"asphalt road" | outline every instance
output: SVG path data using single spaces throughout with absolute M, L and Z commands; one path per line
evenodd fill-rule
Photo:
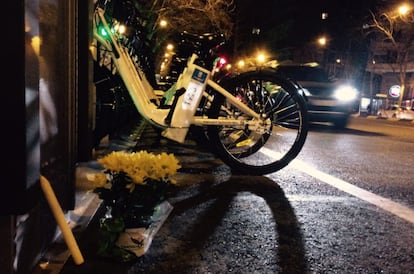
M 205 148 L 201 149 L 190 142 L 185 145 L 178 145 L 162 140 L 158 142 L 155 132 L 147 129 L 135 148 L 157 151 L 164 150 L 175 153 L 184 167 L 178 177 L 183 186 L 171 202 L 174 208 L 167 220 L 156 235 L 148 252 L 132 263 L 127 264 L 96 257 L 96 227 L 99 213 L 80 239 L 80 246 L 84 253 L 86 263 L 76 266 L 69 258 L 61 273 L 233 273 L 414 273 L 414 196 L 413 185 L 414 141 L 412 124 L 354 118 L 347 129 L 337 131 L 321 126 L 312 127 L 304 148 L 295 161 L 281 171 L 264 176 L 236 176 L 231 174 L 228 168 Z M 113 140 L 111 146 L 116 146 L 126 140 Z

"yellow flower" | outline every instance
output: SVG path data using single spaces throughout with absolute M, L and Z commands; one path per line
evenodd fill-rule
M 151 179 L 157 180 L 164 179 L 168 178 L 169 176 L 174 175 L 181 166 L 179 165 L 178 161 L 174 156 L 173 154 L 168 154 L 164 152 L 160 154 L 155 156 L 154 157 L 154 161 L 152 161 L 152 166 L 150 170 L 152 171 L 149 175 Z
M 114 173 L 120 172 L 124 172 L 132 179 L 135 184 L 145 184 L 145 179 L 162 180 L 168 180 L 170 176 L 174 175 L 181 166 L 176 158 L 173 154 L 168 154 L 164 152 L 156 155 L 143 150 L 138 152 L 133 152 L 115 151 L 97 160 L 107 170 Z M 174 184 L 176 180 L 169 180 L 169 182 Z M 129 186 L 128 188 L 133 188 L 133 186 Z
M 128 153 L 120 151 L 116 151 L 118 152 L 113 152 L 104 157 L 97 160 L 98 162 L 102 164 L 105 168 L 114 172 L 125 172 L 125 168 L 127 163 L 128 155 Z
M 145 182 L 144 180 L 147 176 L 146 172 L 143 170 L 134 170 L 134 172 L 128 173 L 131 178 L 134 182 L 134 183 L 139 184 L 145 184 Z

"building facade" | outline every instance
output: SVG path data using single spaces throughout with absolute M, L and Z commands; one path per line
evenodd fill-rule
M 373 99 L 382 100 L 378 107 L 388 108 L 390 105 L 399 104 L 401 95 L 401 104 L 410 108 L 414 108 L 414 45 L 406 50 L 407 53 L 403 61 L 399 61 L 398 54 L 395 47 L 390 42 L 384 41 L 372 41 L 369 47 L 370 53 L 366 66 L 365 89 L 365 96 Z M 400 90 L 402 84 L 400 78 L 400 72 L 405 74 L 404 91 L 402 95 Z

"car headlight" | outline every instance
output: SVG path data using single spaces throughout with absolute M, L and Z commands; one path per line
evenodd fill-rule
M 354 87 L 345 85 L 337 88 L 334 93 L 334 97 L 339 100 L 342 101 L 346 101 L 348 102 L 357 99 L 358 93 L 358 92 Z

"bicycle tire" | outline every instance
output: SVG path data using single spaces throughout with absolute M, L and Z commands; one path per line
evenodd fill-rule
M 220 159 L 230 167 L 233 173 L 257 175 L 263 175 L 275 172 L 285 167 L 298 155 L 305 143 L 308 131 L 308 118 L 306 101 L 303 95 L 299 92 L 300 88 L 296 83 L 278 75 L 273 70 L 257 70 L 238 75 L 221 84 L 224 88 L 257 112 L 261 114 L 268 123 L 257 129 L 237 126 L 208 126 L 207 133 L 210 141 Z M 233 106 L 229 105 L 221 94 L 214 94 L 208 113 L 209 118 L 218 119 L 228 117 L 247 120 L 254 119 L 244 114 Z

